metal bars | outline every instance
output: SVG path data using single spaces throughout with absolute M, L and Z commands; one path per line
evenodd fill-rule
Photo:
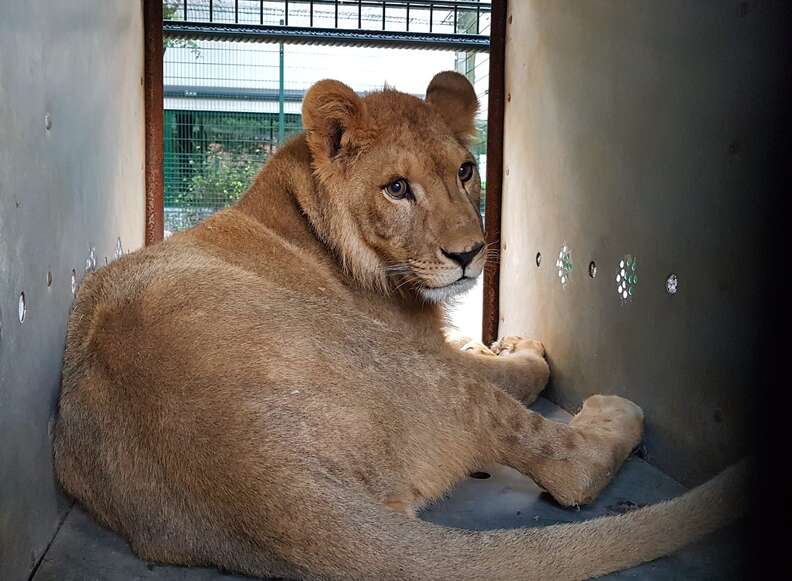
M 489 36 L 430 33 L 332 29 L 269 25 L 244 25 L 205 23 L 185 23 L 173 21 L 166 21 L 163 26 L 164 34 L 169 38 L 212 40 L 232 40 L 252 42 L 280 42 L 292 44 L 312 44 L 383 47 L 390 48 L 410 48 L 475 52 L 489 52 Z
M 235 0 L 175 0 L 182 18 L 165 20 L 164 33 L 172 38 L 212 39 L 231 37 L 236 29 L 245 40 L 309 43 L 328 42 L 332 44 L 378 45 L 391 39 L 401 46 L 479 51 L 487 51 L 488 41 L 487 27 L 483 20 L 490 17 L 492 6 L 490 2 L 463 0 L 456 1 L 398 0 L 259 0 L 256 7 L 255 1 Z M 340 14 L 340 8 L 357 7 L 355 16 L 348 13 Z M 372 30 L 371 24 L 380 19 L 378 31 Z M 469 22 L 468 27 L 460 26 L 460 22 Z M 319 8 L 333 7 L 331 12 Z M 298 22 L 289 20 L 294 15 Z

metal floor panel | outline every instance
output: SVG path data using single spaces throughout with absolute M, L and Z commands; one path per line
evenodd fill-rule
M 469 479 L 461 483 L 448 498 L 425 510 L 421 516 L 426 520 L 448 526 L 477 530 L 543 526 L 555 523 L 579 521 L 618 512 L 633 506 L 653 503 L 673 497 L 684 491 L 684 487 L 648 463 L 634 457 L 626 463 L 614 481 L 594 504 L 580 509 L 566 509 L 557 505 L 528 478 L 505 466 L 491 466 L 489 479 Z M 190 581 L 243 580 L 247 578 L 208 569 L 192 569 L 157 565 L 140 560 L 134 556 L 124 540 L 96 524 L 83 510 L 76 506 L 71 510 L 32 581 Z M 612 580 L 683 580 L 742 579 L 743 560 L 738 524 L 673 555 L 642 566 L 605 577 Z M 541 400 L 532 407 L 546 416 L 566 422 L 571 416 L 547 400 Z

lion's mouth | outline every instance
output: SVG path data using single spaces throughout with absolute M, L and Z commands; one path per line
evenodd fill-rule
M 442 302 L 471 289 L 476 284 L 476 279 L 463 275 L 455 281 L 444 286 L 438 287 L 424 287 L 419 290 L 422 297 L 427 301 L 437 303 Z

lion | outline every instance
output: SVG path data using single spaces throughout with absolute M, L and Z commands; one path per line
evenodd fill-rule
M 643 410 L 619 396 L 593 395 L 568 425 L 551 421 L 527 408 L 549 381 L 549 369 L 541 342 L 512 336 L 464 351 L 445 340 L 443 302 L 472 287 L 488 257 L 479 211 L 480 175 L 469 149 L 478 102 L 471 84 L 458 73 L 443 72 L 431 79 L 425 100 L 387 88 L 361 97 L 340 81 L 323 80 L 310 87 L 303 104 L 304 130 L 275 153 L 237 204 L 164 241 L 131 253 L 84 279 L 69 321 L 58 415 L 54 431 L 54 461 L 58 480 L 100 523 L 124 536 L 141 559 L 168 564 L 215 567 L 254 576 L 315 580 L 572 580 L 588 578 L 657 558 L 727 523 L 743 511 L 742 488 L 746 468 L 733 468 L 677 499 L 623 515 L 543 528 L 476 532 L 446 528 L 416 518 L 417 510 L 443 495 L 471 472 L 497 462 L 524 472 L 564 506 L 592 502 L 642 439 Z

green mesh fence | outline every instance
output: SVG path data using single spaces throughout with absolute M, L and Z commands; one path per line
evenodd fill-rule
M 315 81 L 336 77 L 360 93 L 381 89 L 385 84 L 422 97 L 429 80 L 438 71 L 454 69 L 466 75 L 475 86 L 481 105 L 477 122 L 480 135 L 472 147 L 483 177 L 486 170 L 486 126 L 489 59 L 486 53 L 332 46 L 287 45 L 228 41 L 209 41 L 166 38 L 164 58 L 165 129 L 165 234 L 190 227 L 214 212 L 235 202 L 246 190 L 261 167 L 285 139 L 302 130 L 300 110 L 304 93 Z M 460 11 L 457 15 L 457 31 L 472 29 L 477 22 L 481 34 L 489 34 L 489 15 Z M 208 15 L 208 0 L 189 0 L 188 20 L 197 20 Z M 183 0 L 165 0 L 165 19 L 178 20 L 183 18 Z M 450 22 L 454 11 L 434 12 L 434 27 Z M 213 7 L 215 18 L 235 3 L 214 0 Z M 411 29 L 421 29 L 422 12 L 413 10 L 410 17 Z M 404 15 L 391 16 L 393 26 L 404 26 Z M 381 13 L 363 11 L 363 20 L 381 18 Z M 277 7 L 268 6 L 266 14 L 277 23 Z M 350 25 L 357 26 L 357 10 L 349 13 Z M 257 1 L 250 4 L 252 10 L 260 9 Z M 296 13 L 290 12 L 290 23 L 296 20 Z

